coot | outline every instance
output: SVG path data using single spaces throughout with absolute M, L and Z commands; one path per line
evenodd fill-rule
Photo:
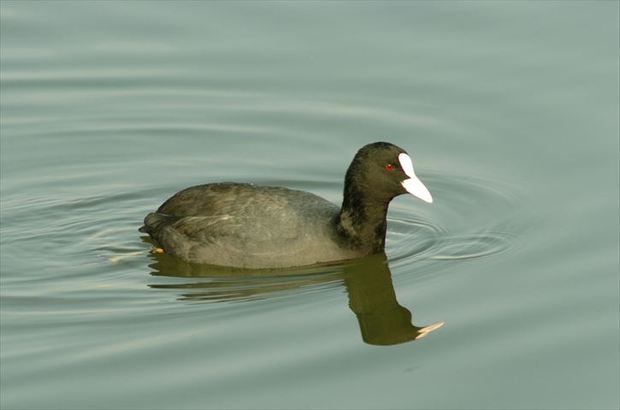
M 341 207 L 311 193 L 279 187 L 259 186 L 243 183 L 214 183 L 195 186 L 180 191 L 164 202 L 157 211 L 147 215 L 140 230 L 150 235 L 163 251 L 189 262 L 252 269 L 294 267 L 350 259 L 383 252 L 387 225 L 386 219 L 389 202 L 396 196 L 408 192 L 428 203 L 432 202 L 432 195 L 414 173 L 411 157 L 401 147 L 385 142 L 376 142 L 362 147 L 355 155 L 346 173 Z

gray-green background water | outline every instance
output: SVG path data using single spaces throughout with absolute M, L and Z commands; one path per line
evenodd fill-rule
M 619 407 L 618 166 L 618 1 L 460 2 L 2 2 L 0 26 L 1 238 L 0 406 L 4 409 L 375 408 L 611 409 Z M 212 275 L 180 268 L 167 257 L 151 255 L 137 230 L 144 215 L 177 190 L 193 184 L 226 180 L 282 185 L 307 190 L 339 203 L 343 174 L 357 147 L 375 140 L 389 140 L 412 153 L 418 173 L 436 199 L 432 206 L 404 196 L 391 205 L 387 249 L 389 269 L 379 261 L 363 261 L 359 271 L 339 266 L 267 277 Z M 392 334 L 382 327 L 396 310 L 395 301 L 412 312 L 415 326 L 444 321 L 446 325 L 417 341 L 388 346 L 370 344 Z

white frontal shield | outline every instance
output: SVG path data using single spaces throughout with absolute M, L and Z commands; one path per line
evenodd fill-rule
M 405 153 L 401 153 L 398 157 L 401 167 L 405 173 L 409 178 L 401 182 L 402 186 L 411 194 L 429 203 L 433 203 L 433 199 L 429 191 L 421 181 L 417 177 L 414 172 L 412 161 L 410 156 Z

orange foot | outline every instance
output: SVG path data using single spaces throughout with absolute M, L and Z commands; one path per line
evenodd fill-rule
M 165 253 L 165 251 L 164 249 L 159 247 L 156 247 L 151 250 L 151 252 L 155 254 L 161 254 Z

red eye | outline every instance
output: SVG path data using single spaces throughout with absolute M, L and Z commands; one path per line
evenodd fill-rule
M 389 163 L 385 165 L 385 169 L 388 171 L 393 171 L 394 169 L 394 165 L 390 163 Z

